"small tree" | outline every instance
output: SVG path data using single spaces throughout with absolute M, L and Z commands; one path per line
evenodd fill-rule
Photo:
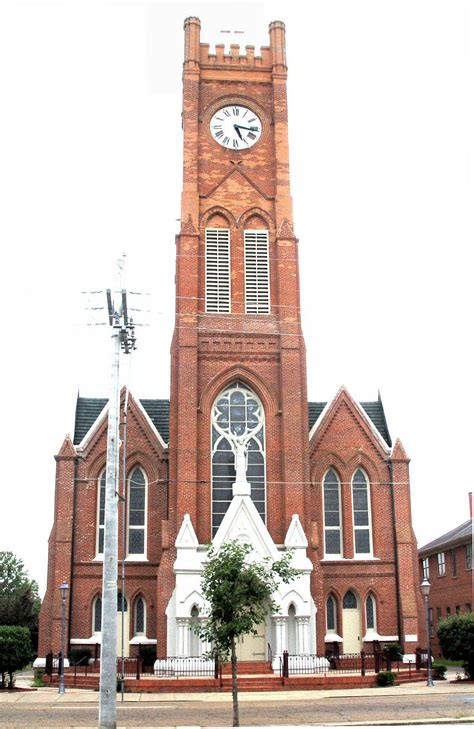
M 38 625 L 38 618 L 41 602 L 38 593 L 38 585 L 36 581 L 30 579 L 22 560 L 9 551 L 0 551 L 0 625 L 23 626 L 29 628 L 35 650 L 37 645 Z
M 0 626 L 0 670 L 1 682 L 0 687 L 5 688 L 5 674 L 9 674 L 9 682 L 8 687 L 13 689 L 14 681 L 13 673 L 21 669 L 30 661 L 32 653 L 32 648 L 29 629 L 25 627 L 13 626 Z
M 233 726 L 239 726 L 236 641 L 240 636 L 250 633 L 257 634 L 255 626 L 264 621 L 269 609 L 275 612 L 278 608 L 274 603 L 272 597 L 280 581 L 287 583 L 296 576 L 297 571 L 290 567 L 291 553 L 288 553 L 280 560 L 271 564 L 269 560 L 258 563 L 247 559 L 252 550 L 250 545 L 232 541 L 223 545 L 217 554 L 213 547 L 208 550 L 209 562 L 204 570 L 202 580 L 202 592 L 210 607 L 205 624 L 200 630 L 200 637 L 212 643 L 213 653 L 225 657 L 231 654 L 232 674 Z
M 448 659 L 459 660 L 463 661 L 465 670 L 469 678 L 474 678 L 474 612 L 461 614 L 451 616 L 441 621 L 438 628 L 438 638 L 443 655 Z

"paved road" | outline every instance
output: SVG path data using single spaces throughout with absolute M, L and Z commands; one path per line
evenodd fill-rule
M 424 691 L 396 694 L 399 689 L 394 688 L 381 694 L 374 693 L 334 692 L 330 696 L 307 692 L 302 696 L 283 694 L 252 698 L 248 694 L 240 704 L 241 725 L 254 726 L 366 722 L 370 724 L 377 722 L 439 721 L 444 719 L 468 721 L 474 727 L 474 693 L 464 691 L 450 691 L 446 693 Z M 231 726 L 232 710 L 229 697 L 207 696 L 196 699 L 156 700 L 155 696 L 135 695 L 118 707 L 118 726 L 122 728 L 186 726 Z M 32 694 L 23 694 L 24 698 L 0 702 L 0 729 L 84 728 L 97 726 L 97 696 L 84 701 L 76 694 L 58 698 L 57 694 L 40 693 L 35 701 Z

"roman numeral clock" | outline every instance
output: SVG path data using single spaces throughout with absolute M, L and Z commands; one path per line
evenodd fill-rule
M 260 138 L 262 130 L 262 125 L 258 115 L 249 108 L 241 105 L 229 105 L 221 107 L 212 117 L 210 123 L 210 130 L 213 137 L 221 146 L 237 150 L 249 148 L 255 144 Z

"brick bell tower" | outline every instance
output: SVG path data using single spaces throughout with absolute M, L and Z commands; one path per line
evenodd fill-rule
M 264 456 L 259 460 L 263 467 L 252 484 L 262 517 L 276 545 L 283 542 L 293 514 L 299 514 L 305 531 L 305 485 L 309 479 L 305 345 L 301 329 L 297 239 L 294 234 L 289 172 L 285 25 L 277 20 L 269 25 L 270 45 L 256 54 L 253 46 L 246 46 L 243 55 L 238 45 L 230 45 L 230 54 L 225 54 L 223 43 L 212 54 L 208 44 L 200 43 L 200 19 L 191 16 L 184 22 L 185 40 L 182 117 L 184 144 L 181 232 L 176 236 L 176 318 L 171 350 L 170 433 L 169 458 L 169 552 L 162 562 L 158 600 L 164 607 L 174 584 L 170 571 L 174 556 L 173 546 L 184 515 L 189 513 L 199 544 L 209 544 L 226 508 L 217 503 L 232 479 L 234 471 L 225 484 L 214 482 L 212 412 L 218 396 L 230 386 L 241 388 L 245 398 L 255 395 L 264 417 Z M 226 461 L 232 471 L 233 454 Z
M 181 231 L 177 238 L 176 291 L 176 320 L 172 346 L 170 464 L 171 496 L 170 511 L 179 526 L 185 512 L 190 514 L 201 544 L 211 541 L 210 436 L 210 415 L 213 402 L 225 386 L 239 379 L 259 396 L 265 411 L 266 439 L 267 525 L 275 542 L 282 542 L 293 513 L 304 514 L 304 491 L 301 483 L 308 482 L 308 435 L 305 351 L 300 322 L 298 252 L 293 226 L 288 150 L 285 35 L 283 22 L 270 23 L 270 47 L 262 47 L 260 57 L 248 46 L 242 56 L 238 45 L 231 45 L 231 55 L 224 55 L 224 45 L 217 45 L 215 54 L 209 53 L 209 45 L 200 43 L 200 20 L 192 17 L 185 21 L 185 54 L 183 78 L 183 120 L 184 150 Z

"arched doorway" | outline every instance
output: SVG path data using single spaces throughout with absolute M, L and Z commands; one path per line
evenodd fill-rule
M 351 653 L 359 653 L 362 645 L 361 640 L 361 625 L 360 602 L 359 598 L 353 590 L 348 590 L 345 594 L 343 600 L 342 622 L 343 632 L 343 650 L 344 654 Z

